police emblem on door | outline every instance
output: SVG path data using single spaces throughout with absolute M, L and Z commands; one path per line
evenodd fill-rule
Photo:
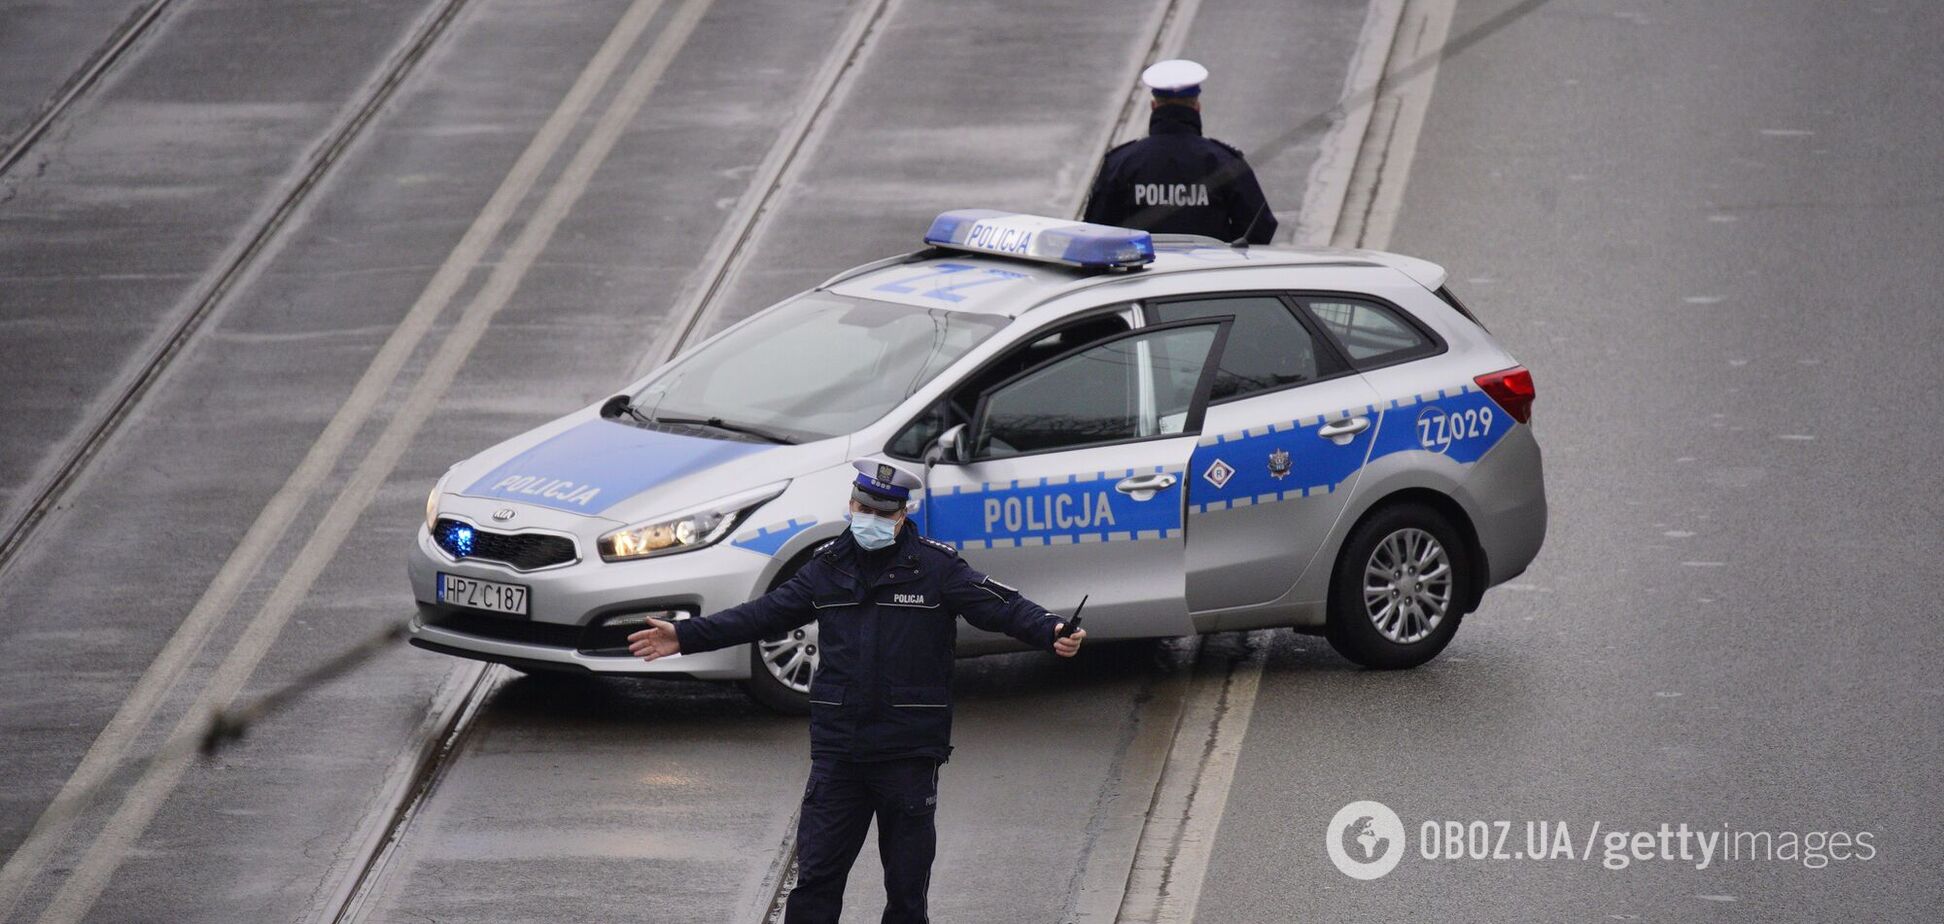
M 1268 461 L 1269 472 L 1272 477 L 1279 480 L 1285 478 L 1291 473 L 1292 467 L 1291 457 L 1288 451 L 1283 449 L 1278 449 L 1270 454 Z

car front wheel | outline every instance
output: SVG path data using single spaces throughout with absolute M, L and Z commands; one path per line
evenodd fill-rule
M 751 645 L 751 676 L 745 683 L 745 689 L 752 699 L 779 713 L 806 716 L 810 710 L 808 692 L 819 658 L 817 623 L 813 621 L 774 638 L 762 640 Z
M 1405 504 L 1383 509 L 1356 527 L 1346 541 L 1332 578 L 1327 638 L 1341 655 L 1363 666 L 1381 669 L 1413 668 L 1435 657 L 1450 641 L 1463 614 L 1464 601 L 1471 600 L 1469 551 L 1457 530 L 1437 511 L 1421 505 Z

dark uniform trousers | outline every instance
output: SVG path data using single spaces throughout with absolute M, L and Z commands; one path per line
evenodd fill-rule
M 806 787 L 797 837 L 798 882 L 788 901 L 787 923 L 838 922 L 846 879 L 875 817 L 888 895 L 884 922 L 923 922 L 934 852 L 937 767 L 949 757 L 952 714 L 950 688 L 958 616 L 979 628 L 1008 635 L 1040 650 L 1051 650 L 1060 620 L 1013 589 L 971 568 L 951 547 L 920 537 L 907 526 L 891 547 L 867 553 L 846 533 L 820 547 L 800 571 L 766 595 L 712 615 L 675 623 L 683 653 L 704 651 L 775 636 L 816 620 L 821 658 L 809 692 L 812 771 Z
M 874 817 L 878 826 L 879 852 L 884 872 L 886 904 L 881 920 L 887 924 L 910 924 L 927 921 L 927 894 L 936 841 L 935 818 L 939 761 L 929 756 L 877 761 L 852 761 L 833 758 L 815 758 L 804 796 L 797 834 L 797 880 L 788 900 L 785 924 L 834 924 L 839 920 L 847 879 Z

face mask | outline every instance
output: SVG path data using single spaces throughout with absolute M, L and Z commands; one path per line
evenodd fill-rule
M 855 539 L 862 548 L 869 550 L 876 550 L 888 546 L 895 540 L 897 525 L 894 520 L 866 513 L 851 513 L 850 518 L 850 529 Z

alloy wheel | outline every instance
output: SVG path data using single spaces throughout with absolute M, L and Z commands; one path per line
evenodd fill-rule
M 1372 551 L 1364 572 L 1364 597 L 1366 612 L 1378 632 L 1391 641 L 1402 645 L 1416 642 L 1431 634 L 1451 610 L 1454 588 L 1451 558 L 1441 543 L 1428 532 L 1414 527 L 1395 530 L 1378 542 Z

